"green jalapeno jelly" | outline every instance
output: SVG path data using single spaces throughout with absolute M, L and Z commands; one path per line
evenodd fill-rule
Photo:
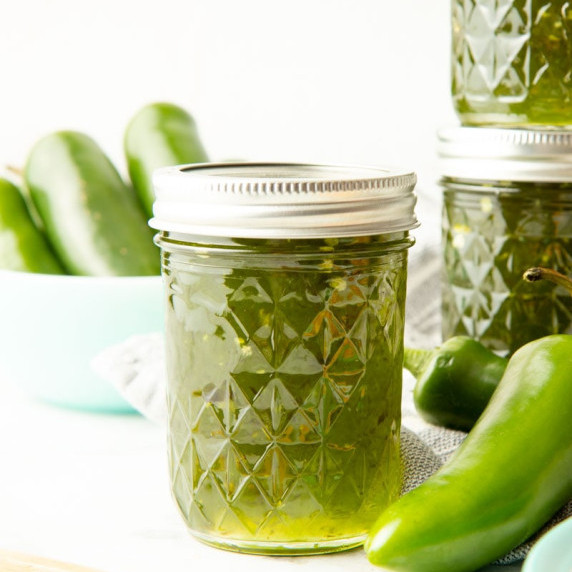
M 415 227 L 414 175 L 377 169 L 291 164 L 215 164 L 158 170 L 155 177 L 156 200 L 152 225 L 160 230 L 157 241 L 161 248 L 166 295 L 166 350 L 168 385 L 170 474 L 173 496 L 191 533 L 202 541 L 223 548 L 245 552 L 273 554 L 322 553 L 350 548 L 361 544 L 380 509 L 397 499 L 400 487 L 399 438 L 407 250 L 413 243 L 407 231 Z
M 570 276 L 572 269 L 572 133 L 478 128 L 461 128 L 441 132 L 440 137 L 440 152 L 442 160 L 444 265 L 442 299 L 442 332 L 444 340 L 455 335 L 469 335 L 500 354 L 510 354 L 525 343 L 549 334 L 572 333 L 572 300 L 564 288 L 549 283 L 532 285 L 522 280 L 523 271 L 532 266 L 544 266 Z
M 464 125 L 544 125 L 563 126 L 572 124 L 572 6 L 568 0 L 506 0 L 494 2 L 487 0 L 452 0 L 452 96 L 457 113 Z

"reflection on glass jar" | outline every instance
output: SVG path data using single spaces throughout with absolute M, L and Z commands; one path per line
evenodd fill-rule
M 469 335 L 502 354 L 511 353 L 528 341 L 553 333 L 572 333 L 572 299 L 565 290 L 550 283 L 528 283 L 521 279 L 523 272 L 531 266 L 544 266 L 568 275 L 572 274 L 572 181 L 568 161 L 571 156 L 572 140 L 570 134 L 556 134 L 539 139 L 526 132 L 490 130 L 482 129 L 454 130 L 441 138 L 441 156 L 445 157 L 443 185 L 443 236 L 444 258 L 442 302 L 442 331 L 444 340 L 455 335 Z M 466 155 L 470 152 L 475 154 L 470 160 Z
M 378 512 L 396 498 L 400 490 L 399 443 L 404 314 L 407 250 L 413 244 L 405 229 L 343 237 L 300 237 L 300 230 L 286 229 L 297 238 L 265 238 L 210 236 L 164 230 L 170 222 L 157 216 L 154 224 L 163 229 L 157 239 L 162 251 L 167 304 L 166 319 L 170 467 L 173 496 L 192 534 L 210 544 L 239 551 L 276 554 L 319 553 L 351 548 L 362 543 Z M 316 210 L 316 195 L 310 192 L 307 196 L 271 191 L 265 186 L 245 195 L 229 193 L 227 199 L 240 203 L 233 215 L 236 231 L 246 202 L 310 201 Z M 318 195 L 330 205 L 315 221 L 328 224 L 337 194 L 332 187 L 329 195 Z M 248 176 L 271 177 L 276 166 L 247 171 Z M 409 206 L 397 226 L 409 228 L 415 225 Z M 318 192 L 327 171 L 313 175 Z M 290 185 L 301 167 L 288 168 Z M 295 223 L 289 208 L 284 227 Z M 168 197 L 159 193 L 158 201 L 168 202 Z M 217 208 L 211 216 L 215 219 L 223 211 Z M 354 212 L 354 223 L 361 215 Z
M 572 6 L 568 0 L 506 0 L 499 2 L 484 0 L 452 0 L 452 93 L 455 108 L 464 125 L 544 125 L 563 126 L 572 124 Z

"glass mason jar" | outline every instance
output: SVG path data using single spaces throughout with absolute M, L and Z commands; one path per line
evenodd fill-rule
M 568 275 L 572 274 L 572 133 L 476 128 L 458 128 L 440 133 L 444 198 L 443 205 L 443 234 L 444 256 L 442 302 L 442 333 L 444 339 L 457 335 L 469 335 L 502 354 L 510 354 L 529 341 L 552 333 L 572 333 L 572 299 L 564 289 L 545 282 L 530 284 L 522 280 L 522 274 L 529 267 L 544 266 Z
M 464 125 L 542 125 L 563 126 L 572 124 L 572 4 L 567 0 L 505 0 L 493 2 L 489 0 L 452 0 L 452 93 L 455 109 Z
M 166 295 L 166 351 L 168 385 L 170 475 L 174 498 L 192 534 L 208 544 L 244 552 L 275 554 L 322 553 L 359 546 L 380 510 L 398 497 L 400 486 L 399 440 L 403 338 L 407 251 L 413 242 L 407 232 L 415 226 L 414 174 L 389 172 L 378 169 L 288 164 L 216 164 L 160 169 L 155 176 L 156 196 L 152 225 L 161 231 L 156 239 L 161 248 Z

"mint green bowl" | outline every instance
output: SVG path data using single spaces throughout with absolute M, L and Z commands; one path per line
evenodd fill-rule
M 525 560 L 522 570 L 522 572 L 570 572 L 572 569 L 572 518 L 568 518 L 553 528 L 538 540 Z
M 125 413 L 134 411 L 112 385 L 95 373 L 91 366 L 91 360 L 107 347 L 120 343 L 131 336 L 163 331 L 163 294 L 161 277 L 87 277 L 34 274 L 0 270 L 0 375 L 17 386 L 30 397 L 69 408 L 110 413 Z

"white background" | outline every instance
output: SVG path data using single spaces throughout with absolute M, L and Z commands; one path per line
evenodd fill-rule
M 212 160 L 235 158 L 254 160 L 267 159 L 398 165 L 418 171 L 423 189 L 434 181 L 434 135 L 437 128 L 456 121 L 449 98 L 449 2 L 445 0 L 158 0 L 0 0 L 0 57 L 2 84 L 0 94 L 0 163 L 22 164 L 33 141 L 45 133 L 62 128 L 85 131 L 98 141 L 123 171 L 122 136 L 127 121 L 143 104 L 156 100 L 170 100 L 187 108 L 195 118 Z

